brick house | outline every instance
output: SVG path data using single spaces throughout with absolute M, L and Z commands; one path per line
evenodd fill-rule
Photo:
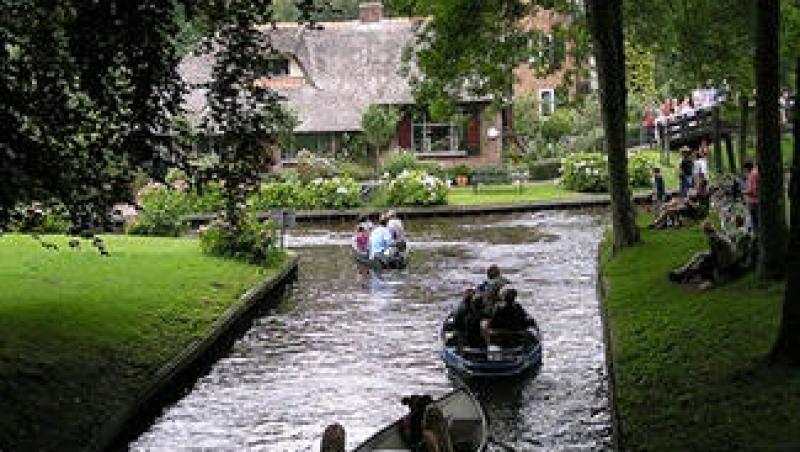
M 371 104 L 398 106 L 403 114 L 390 147 L 414 153 L 421 158 L 435 161 L 445 166 L 464 164 L 471 166 L 499 163 L 501 159 L 502 139 L 502 114 L 488 112 L 489 101 L 483 100 L 464 100 L 458 104 L 463 121 L 439 123 L 432 122 L 426 112 L 415 105 L 410 84 L 401 74 L 403 50 L 415 39 L 416 32 L 425 18 L 385 18 L 381 1 L 360 4 L 360 19 L 351 21 L 320 23 L 321 27 L 311 29 L 295 23 L 281 23 L 260 27 L 268 35 L 277 54 L 270 56 L 269 72 L 256 82 L 280 92 L 286 99 L 286 104 L 297 116 L 299 121 L 291 148 L 282 150 L 282 156 L 275 156 L 280 165 L 291 163 L 298 150 L 304 148 L 323 156 L 337 156 L 347 151 L 348 138 L 361 132 L 361 117 Z M 181 63 L 180 72 L 188 83 L 201 83 L 209 78 L 213 61 L 211 55 L 188 56 Z M 205 107 L 205 90 L 195 89 L 186 96 L 187 110 L 195 115 L 202 115 Z

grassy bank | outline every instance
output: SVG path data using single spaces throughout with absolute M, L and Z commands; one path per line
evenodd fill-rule
M 581 193 L 570 191 L 562 188 L 553 181 L 530 182 L 521 187 L 509 184 L 499 185 L 481 185 L 476 193 L 472 187 L 452 187 L 448 194 L 448 205 L 455 205 L 507 204 L 520 202 L 543 201 L 558 199 L 571 199 L 582 195 Z
M 607 291 L 605 304 L 608 314 L 616 387 L 616 400 L 621 429 L 621 439 L 624 450 L 797 450 L 800 446 L 800 371 L 766 367 L 763 360 L 777 332 L 784 285 L 760 283 L 751 275 L 728 285 L 703 292 L 668 283 L 667 272 L 687 259 L 694 252 L 705 248 L 704 238 L 696 227 L 691 229 L 663 231 L 643 230 L 643 244 L 610 259 L 605 247 L 603 268 Z
M 111 236 L 105 238 L 111 257 L 101 257 L 86 241 L 79 250 L 69 249 L 64 237 L 47 237 L 61 247 L 60 251 L 47 251 L 29 236 L 5 235 L 0 238 L 0 340 L 0 450 L 75 450 L 86 444 L 109 416 L 130 400 L 157 369 L 194 339 L 206 334 L 212 324 L 245 290 L 277 268 L 264 269 L 232 261 L 208 257 L 201 254 L 196 240 Z

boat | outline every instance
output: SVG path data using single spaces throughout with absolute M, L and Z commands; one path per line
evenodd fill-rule
M 538 373 L 542 364 L 542 354 L 541 333 L 535 321 L 531 321 L 528 327 L 526 338 L 519 346 L 503 347 L 492 345 L 488 347 L 458 346 L 455 336 L 454 313 L 451 312 L 443 322 L 440 334 L 443 345 L 440 354 L 447 367 L 461 377 L 466 378 L 518 377 Z
M 401 252 L 396 252 L 393 256 L 370 259 L 369 254 L 353 249 L 352 253 L 355 261 L 360 264 L 371 268 L 384 269 L 402 269 L 406 268 L 408 260 L 407 251 Z
M 488 439 L 488 423 L 484 412 L 479 401 L 465 388 L 461 388 L 454 391 L 433 402 L 441 408 L 450 425 L 449 430 L 454 448 L 459 451 L 481 452 L 486 450 Z M 383 429 L 355 448 L 353 452 L 412 452 L 411 445 L 406 445 L 401 436 L 401 420 L 399 419 Z

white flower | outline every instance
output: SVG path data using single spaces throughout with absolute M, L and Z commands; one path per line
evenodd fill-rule
M 349 193 L 348 192 L 347 188 L 343 186 L 339 186 L 336 190 L 336 193 L 345 195 Z

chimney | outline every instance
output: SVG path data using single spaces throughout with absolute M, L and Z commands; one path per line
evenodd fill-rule
M 372 23 L 381 22 L 383 15 L 383 5 L 381 1 L 374 1 L 372 2 L 363 2 L 359 4 L 360 16 L 360 21 L 363 23 Z

